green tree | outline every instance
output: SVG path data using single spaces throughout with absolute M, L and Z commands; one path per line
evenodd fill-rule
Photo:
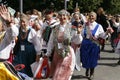
M 77 0 L 73 2 L 75 6 L 76 1 L 77 2 L 78 2 L 80 10 L 82 11 L 80 12 L 87 12 L 96 10 L 98 7 L 98 5 L 99 7 L 102 2 L 102 0 Z
M 67 10 L 71 12 L 72 12 L 75 7 L 76 7 L 76 3 L 78 3 L 78 7 L 79 7 L 81 12 L 86 13 L 84 12 L 95 11 L 99 8 L 97 7 L 103 7 L 106 12 L 109 13 L 116 14 L 114 13 L 119 13 L 120 11 L 120 0 L 69 0 L 67 3 Z M 29 10 L 34 8 L 39 10 L 41 11 L 47 8 L 49 8 L 59 11 L 57 10 L 64 9 L 64 4 L 65 0 L 23 0 L 24 4 L 23 2 L 24 8 L 23 6 L 24 10 L 24 11 Z M 10 6 L 15 9 L 18 10 L 19 10 L 19 6 L 20 0 L 7 0 L 9 5 Z
M 120 0 L 104 0 L 102 4 L 100 5 L 103 6 L 103 7 L 106 11 L 108 13 L 115 14 L 119 14 L 120 10 Z

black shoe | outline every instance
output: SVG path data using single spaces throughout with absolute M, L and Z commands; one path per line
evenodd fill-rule
M 85 76 L 88 77 L 89 77 L 89 69 L 87 69 L 85 73 Z
M 86 75 L 84 76 L 89 77 L 89 74 L 87 73 L 84 74 Z

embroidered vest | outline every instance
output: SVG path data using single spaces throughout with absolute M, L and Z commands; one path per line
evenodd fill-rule
M 58 46 L 59 46 L 58 43 L 59 43 L 58 40 L 58 35 L 60 27 L 60 25 L 56 26 L 57 27 L 53 29 L 53 33 L 54 39 L 53 38 L 54 42 L 55 46 L 54 45 L 56 52 L 57 50 L 57 53 L 63 57 L 63 58 L 67 56 L 70 51 L 69 48 L 70 43 L 71 39 L 71 28 L 69 26 L 71 25 L 67 24 L 65 27 L 64 34 L 63 33 L 64 38 L 62 39 L 65 39 L 61 42 L 63 46 L 63 50 L 59 49 Z

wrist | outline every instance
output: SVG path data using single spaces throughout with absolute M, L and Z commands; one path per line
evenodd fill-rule
M 9 25 L 13 22 L 11 20 L 7 20 L 5 21 L 7 25 Z

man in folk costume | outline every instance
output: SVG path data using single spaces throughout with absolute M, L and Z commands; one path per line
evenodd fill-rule
M 47 9 L 45 13 L 45 19 L 43 25 L 43 40 L 44 40 L 43 44 L 44 46 L 42 47 L 46 49 L 45 45 L 46 47 L 49 40 L 50 36 L 50 35 L 52 31 L 52 30 L 55 26 L 56 25 L 59 23 L 53 18 L 53 11 L 48 9 Z
M 53 53 L 53 59 L 51 65 L 51 72 L 52 80 L 71 80 L 71 77 L 73 73 L 75 65 L 75 54 L 73 49 L 70 44 L 72 42 L 80 43 L 77 41 L 80 41 L 82 36 L 81 35 L 81 31 L 82 31 L 79 27 L 76 31 L 72 30 L 72 26 L 68 21 L 69 14 L 66 10 L 62 10 L 60 11 L 59 11 L 58 15 L 60 22 L 60 24 L 56 25 L 56 26 L 53 30 L 51 34 L 50 39 L 48 43 L 48 46 L 46 56 L 49 56 L 47 57 L 51 56 L 52 51 Z
M 85 75 L 91 79 L 92 80 L 94 75 L 94 70 L 97 65 L 97 62 L 99 58 L 100 49 L 99 44 L 97 39 L 100 37 L 104 39 L 107 37 L 107 34 L 112 32 L 112 29 L 111 28 L 107 29 L 107 30 L 105 33 L 101 25 L 96 22 L 95 23 L 96 17 L 96 13 L 94 12 L 90 12 L 89 17 L 89 21 L 86 23 L 82 32 L 83 40 L 81 44 L 81 48 L 80 50 L 81 56 L 80 54 L 81 58 L 82 65 L 86 70 Z

